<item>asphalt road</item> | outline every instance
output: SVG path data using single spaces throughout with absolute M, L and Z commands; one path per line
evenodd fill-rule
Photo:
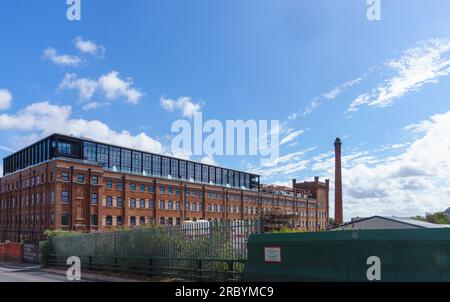
M 66 282 L 68 281 L 65 275 L 49 272 L 42 270 L 39 266 L 33 265 L 28 265 L 9 263 L 0 263 L 0 282 Z

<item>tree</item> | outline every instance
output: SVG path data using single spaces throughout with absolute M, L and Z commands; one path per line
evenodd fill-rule
M 450 220 L 446 213 L 442 212 L 438 212 L 434 213 L 426 213 L 425 217 L 419 216 L 413 217 L 413 219 L 419 220 L 435 224 L 450 224 Z

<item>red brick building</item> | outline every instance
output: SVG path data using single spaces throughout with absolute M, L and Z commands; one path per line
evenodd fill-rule
M 119 227 L 134 227 L 151 222 L 161 224 L 179 224 L 187 220 L 254 220 L 276 207 L 283 207 L 287 212 L 299 216 L 295 226 L 312 231 L 325 228 L 328 220 L 328 204 L 316 201 L 312 190 L 299 188 L 295 189 L 260 185 L 260 177 L 253 174 L 115 146 L 68 136 L 54 134 L 4 159 L 4 176 L 0 181 L 0 240 L 42 239 L 44 230 L 52 229 L 73 230 L 84 232 L 107 232 Z

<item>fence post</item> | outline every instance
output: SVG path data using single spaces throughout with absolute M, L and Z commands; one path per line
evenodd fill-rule
M 153 261 L 152 259 L 148 259 L 148 263 L 149 267 L 148 269 L 149 273 L 149 276 L 153 276 Z
M 213 255 L 213 227 L 212 222 L 209 222 L 209 248 L 210 246 L 209 251 L 209 257 L 211 258 Z
M 200 277 L 197 279 L 201 280 L 202 273 L 201 269 L 202 271 L 202 260 L 197 259 L 196 262 L 197 266 L 196 264 L 197 277 L 198 276 Z

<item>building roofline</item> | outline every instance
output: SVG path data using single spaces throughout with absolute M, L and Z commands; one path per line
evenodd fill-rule
M 210 167 L 217 168 L 222 168 L 236 172 L 249 174 L 253 176 L 261 177 L 261 175 L 253 173 L 220 166 L 203 163 L 198 161 L 194 161 L 189 159 L 185 159 L 163 154 L 159 154 L 154 152 L 146 151 L 138 149 L 133 149 L 123 146 L 113 144 L 100 141 L 85 137 L 79 137 L 77 136 L 58 133 L 53 133 L 21 149 L 3 158 L 6 159 L 13 156 L 18 153 L 22 152 L 31 146 L 37 144 L 46 140 L 52 137 L 57 136 L 84 141 L 87 141 L 95 143 L 107 145 L 115 148 L 119 148 L 131 151 L 139 152 L 154 155 L 161 156 L 172 159 L 185 161 L 190 163 L 199 164 Z
M 360 222 L 366 221 L 370 219 L 377 218 L 378 218 L 394 222 L 401 223 L 408 225 L 413 226 L 424 229 L 427 227 L 403 221 L 399 219 L 394 219 L 397 217 L 389 217 L 377 215 L 375 215 L 373 216 L 362 218 L 358 220 L 348 222 L 341 225 L 339 226 L 345 226 Z M 437 224 L 429 223 L 427 224 L 433 225 L 440 226 Z

